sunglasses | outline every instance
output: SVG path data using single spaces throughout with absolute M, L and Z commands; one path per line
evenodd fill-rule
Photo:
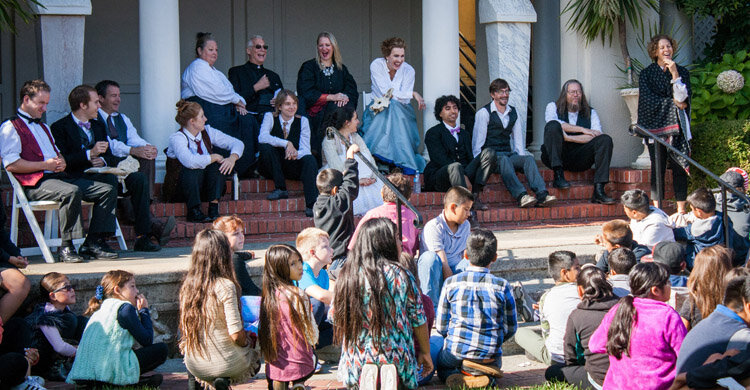
M 53 291 L 53 293 L 59 292 L 61 291 L 65 291 L 69 292 L 74 290 L 74 288 L 72 285 L 68 284 L 65 285 Z
M 255 47 L 254 48 L 258 50 L 263 49 L 268 50 L 269 46 L 267 45 L 261 45 L 257 44 L 253 46 Z

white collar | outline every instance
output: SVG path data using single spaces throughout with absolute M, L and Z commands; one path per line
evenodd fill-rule
M 452 127 L 444 121 L 442 121 L 442 122 L 446 128 L 446 129 L 450 130 L 453 129 L 457 127 L 460 129 L 460 125 L 457 121 L 456 124 L 454 127 Z
M 79 123 L 83 122 L 84 123 L 90 122 L 88 120 L 84 121 L 85 120 L 80 120 L 79 118 L 75 116 L 73 112 L 71 112 L 71 116 L 75 123 L 80 127 L 81 127 Z M 91 130 L 89 129 L 85 129 L 84 127 L 84 130 Z
M 490 105 L 491 106 L 490 113 L 495 112 L 497 113 L 499 117 L 504 117 L 508 116 L 513 109 L 513 107 L 508 104 L 506 105 L 506 109 L 504 113 L 500 113 L 498 109 L 494 100 L 493 99 Z

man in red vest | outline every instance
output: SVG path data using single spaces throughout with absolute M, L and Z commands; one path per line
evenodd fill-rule
M 85 259 L 76 252 L 72 240 L 83 236 L 81 217 L 81 201 L 94 202 L 89 225 L 89 231 L 83 246 L 87 248 L 94 248 L 101 251 L 112 252 L 103 241 L 115 231 L 115 209 L 117 202 L 117 189 L 108 184 L 82 178 L 73 178 L 65 173 L 66 162 L 60 153 L 48 128 L 41 120 L 50 100 L 50 86 L 41 80 L 26 81 L 20 91 L 21 104 L 16 116 L 0 124 L 0 156 L 7 171 L 13 174 L 24 188 L 27 197 L 31 200 L 52 200 L 60 203 L 59 222 L 62 244 L 58 251 L 59 261 L 77 263 Z

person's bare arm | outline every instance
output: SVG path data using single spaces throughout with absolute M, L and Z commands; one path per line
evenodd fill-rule
M 449 277 L 453 275 L 453 273 L 448 263 L 447 256 L 444 250 L 440 250 L 436 252 L 436 253 L 441 260 L 443 276 L 443 279 L 447 279 Z
M 7 171 L 13 173 L 17 173 L 22 174 L 48 170 L 49 171 L 55 171 L 57 164 L 56 159 L 55 158 L 37 162 L 21 159 L 17 160 L 6 167 Z
M 333 295 L 332 290 L 327 290 L 320 287 L 321 286 L 313 285 L 305 288 L 305 293 L 309 296 L 327 305 L 330 305 L 333 299 Z

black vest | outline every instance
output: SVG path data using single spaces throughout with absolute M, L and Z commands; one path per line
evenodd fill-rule
M 271 135 L 278 138 L 285 139 L 291 142 L 296 150 L 299 150 L 299 146 L 301 130 L 301 117 L 296 114 L 290 128 L 288 134 L 286 138 L 284 137 L 280 115 L 275 115 L 274 118 L 273 127 L 270 132 Z
M 591 111 L 587 117 L 584 117 L 579 111 L 575 125 L 578 126 L 588 129 L 592 128 L 591 127 Z M 567 109 L 561 117 L 558 113 L 558 118 L 566 123 L 568 123 L 569 115 L 568 117 L 568 112 Z
M 490 148 L 496 152 L 512 152 L 512 148 L 510 143 L 510 139 L 513 127 L 518 117 L 517 113 L 515 108 L 509 105 L 507 107 L 510 111 L 508 125 L 504 126 L 497 112 L 491 111 L 491 106 L 494 102 L 489 103 L 482 108 L 486 109 L 489 114 L 489 121 L 487 126 L 486 139 L 483 148 Z
M 111 117 L 113 118 L 113 123 L 118 133 L 118 140 L 127 145 L 128 140 L 127 133 L 127 126 L 124 120 L 121 115 Z M 98 119 L 105 125 L 106 133 L 109 137 L 110 134 L 108 125 L 101 114 L 100 112 L 98 115 Z

